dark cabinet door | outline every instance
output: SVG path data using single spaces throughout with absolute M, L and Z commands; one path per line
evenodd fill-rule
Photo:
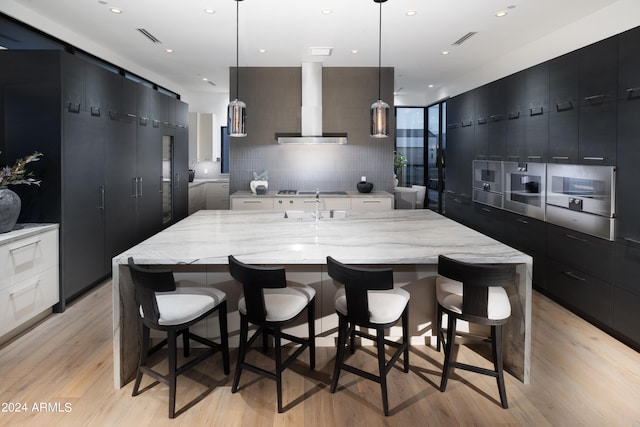
M 151 100 L 152 92 L 155 92 L 151 88 L 138 84 L 136 87 L 136 113 L 138 117 L 138 123 L 142 126 L 151 125 L 151 117 L 152 113 L 151 108 Z
M 606 102 L 598 104 L 597 103 L 580 106 L 579 131 L 579 163 L 587 164 L 616 165 L 616 159 L 617 110 L 617 102 Z
M 618 99 L 622 100 L 640 97 L 640 56 L 639 52 L 640 40 L 640 27 L 635 28 L 619 35 L 618 68 Z
M 631 345 L 637 350 L 640 348 L 640 328 L 637 326 L 640 325 L 640 310 L 637 309 L 640 307 L 640 294 L 631 292 L 618 287 L 614 287 L 613 328 L 620 333 L 632 341 Z
M 163 128 L 154 126 L 150 123 L 145 126 L 138 125 L 136 150 L 138 187 L 137 194 L 137 217 L 139 238 L 144 239 L 160 231 L 163 227 L 162 204 L 162 154 Z
M 549 63 L 546 62 L 525 70 L 524 74 L 525 98 L 524 102 L 525 106 L 523 117 L 524 124 L 525 156 L 526 161 L 535 162 L 545 162 L 548 160 L 549 138 Z
M 489 93 L 488 104 L 489 118 L 487 126 L 488 142 L 488 160 L 504 160 L 505 154 L 506 122 L 507 116 L 505 112 L 504 79 L 489 83 Z
M 473 122 L 474 126 L 475 150 L 475 159 L 488 160 L 489 158 L 489 135 L 488 131 L 489 111 L 489 87 L 485 85 L 474 90 L 475 94 L 475 121 Z
M 473 115 L 474 95 L 472 91 L 461 96 L 454 97 L 447 102 L 447 138 L 445 150 L 445 189 L 453 194 L 471 196 L 471 166 L 473 158 L 474 144 L 474 134 Z
M 474 203 L 474 210 L 471 227 L 497 240 L 503 240 L 505 231 L 504 226 L 504 211 L 500 209 L 478 203 Z
M 122 77 L 118 74 L 94 64 L 87 63 L 86 68 L 86 95 L 88 107 L 92 115 L 96 115 L 113 116 L 121 113 L 122 103 Z
M 581 105 L 587 105 L 600 104 L 613 101 L 617 98 L 618 58 L 618 41 L 617 36 L 614 36 L 583 48 L 578 51 L 580 59 L 580 85 L 579 89 Z
M 159 92 L 155 90 L 151 92 L 151 119 L 154 121 L 160 122 L 160 124 L 167 125 L 169 124 L 169 111 L 170 97 Z
M 62 93 L 63 111 L 68 111 L 77 112 L 81 110 L 88 111 L 86 99 L 86 62 L 81 60 L 74 56 L 69 54 L 61 54 L 62 78 Z
M 525 137 L 524 133 L 525 129 L 524 124 L 525 111 L 524 100 L 525 92 L 524 79 L 525 75 L 523 71 L 507 77 L 504 79 L 505 109 L 505 155 L 504 160 L 511 161 L 525 161 Z
M 638 197 L 638 183 L 640 183 L 640 168 L 638 162 L 640 158 L 640 98 L 634 98 L 618 102 L 617 141 L 616 196 L 616 240 L 632 240 L 640 243 L 640 197 Z
M 561 163 L 578 163 L 578 157 L 579 105 L 579 56 L 577 52 L 573 52 L 549 61 L 549 100 L 550 104 L 549 127 L 549 161 Z
M 89 112 L 65 113 L 63 117 L 64 121 L 64 133 L 62 158 L 63 172 L 61 243 L 62 290 L 61 300 L 67 301 L 80 293 L 106 274 L 104 259 L 104 137 L 104 118 L 92 117 Z
M 174 155 L 173 159 L 174 165 L 174 171 L 173 214 L 173 223 L 185 218 L 188 214 L 188 128 L 180 126 L 175 129 L 174 144 Z

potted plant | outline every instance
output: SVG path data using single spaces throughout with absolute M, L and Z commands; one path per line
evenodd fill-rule
M 7 187 L 10 185 L 16 185 L 20 184 L 33 185 L 39 185 L 41 181 L 34 178 L 32 172 L 26 170 L 26 165 L 31 162 L 38 161 L 43 153 L 35 152 L 17 160 L 13 166 L 5 166 L 0 169 L 0 233 L 11 231 L 17 221 L 21 207 L 21 202 L 19 196 Z
M 399 183 L 398 179 L 398 175 L 407 164 L 408 162 L 407 157 L 403 154 L 396 151 L 394 151 L 394 187 L 398 187 Z

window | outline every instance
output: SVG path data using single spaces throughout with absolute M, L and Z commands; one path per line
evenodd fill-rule
M 221 139 L 220 137 L 221 145 L 221 174 L 229 174 L 229 137 L 227 133 L 227 126 L 223 126 L 221 129 Z

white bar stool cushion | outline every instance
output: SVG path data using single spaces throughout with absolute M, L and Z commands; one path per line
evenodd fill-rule
M 455 313 L 462 313 L 463 289 L 463 283 L 441 276 L 436 277 L 436 294 L 438 302 L 441 306 Z M 488 287 L 488 299 L 487 318 L 493 320 L 500 320 L 508 318 L 511 314 L 511 307 L 508 296 L 504 288 L 500 287 Z
M 374 324 L 384 324 L 393 322 L 400 318 L 410 298 L 410 294 L 402 288 L 396 288 L 382 291 L 367 291 L 370 317 L 370 322 Z M 340 313 L 346 316 L 348 314 L 347 307 L 347 302 L 345 288 L 340 288 L 335 295 L 335 309 Z
M 156 293 L 156 299 L 160 316 L 158 324 L 167 326 L 185 323 L 197 318 L 213 308 L 226 299 L 226 293 L 215 288 L 199 287 L 177 287 L 176 291 L 168 292 Z M 140 306 L 140 316 L 145 317 L 141 307 Z
M 270 322 L 277 322 L 289 320 L 299 314 L 309 303 L 314 297 L 316 293 L 314 288 L 306 285 L 288 283 L 286 288 L 263 289 L 266 313 L 266 320 Z M 245 299 L 243 295 L 239 300 L 238 305 L 238 309 L 241 314 L 247 315 Z

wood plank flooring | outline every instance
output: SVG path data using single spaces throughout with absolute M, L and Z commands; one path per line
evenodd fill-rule
M 177 408 L 187 408 L 174 420 L 167 419 L 168 392 L 164 385 L 157 385 L 138 397 L 131 397 L 132 383 L 118 391 L 113 389 L 111 284 L 109 280 L 68 307 L 65 313 L 52 315 L 17 339 L 0 349 L 0 426 L 11 426 L 294 426 L 640 426 L 640 355 L 536 292 L 533 302 L 532 383 L 526 386 L 507 374 L 506 383 L 510 409 L 501 409 L 495 379 L 463 371 L 454 371 L 445 394 L 438 391 L 443 355 L 426 346 L 412 346 L 410 358 L 411 369 L 408 374 L 393 368 L 389 376 L 390 417 L 382 416 L 379 385 L 347 373 L 341 375 L 338 391 L 333 395 L 329 391 L 335 353 L 334 348 L 317 348 L 316 371 L 310 372 L 307 366 L 307 353 L 284 374 L 284 392 L 285 414 L 276 413 L 275 383 L 248 372 L 243 373 L 240 391 L 234 395 L 230 392 L 232 376 L 223 376 L 219 355 L 178 380 Z M 367 369 L 375 369 L 375 356 L 366 348 L 352 356 L 353 363 Z M 462 345 L 458 353 L 459 360 L 491 366 L 489 362 L 467 347 Z M 26 404 L 26 412 L 16 412 L 16 404 L 22 410 Z

